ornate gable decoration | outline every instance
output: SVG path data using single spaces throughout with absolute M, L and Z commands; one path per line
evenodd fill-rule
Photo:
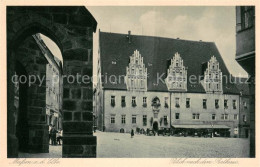
M 130 62 L 128 66 L 126 68 L 126 75 L 125 80 L 126 82 L 127 90 L 138 91 L 147 91 L 147 68 L 145 68 L 145 66 L 143 62 L 143 58 L 139 52 L 140 51 L 135 50 L 133 55 L 131 56 L 130 57 Z
M 222 84 L 222 73 L 219 67 L 219 63 L 216 58 L 215 56 L 212 56 L 207 65 L 208 65 L 206 71 L 204 73 L 204 81 L 203 86 L 207 93 L 223 93 Z
M 187 71 L 184 65 L 183 66 L 183 61 L 178 52 L 177 52 L 171 60 L 171 63 L 168 70 L 167 71 L 167 77 L 165 80 L 167 87 L 169 91 L 187 91 Z

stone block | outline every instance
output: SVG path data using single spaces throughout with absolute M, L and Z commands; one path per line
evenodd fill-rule
M 74 112 L 74 121 L 81 121 L 81 112 Z
M 71 89 L 72 98 L 75 99 L 81 99 L 81 89 L 79 88 L 75 88 L 77 89 Z
M 43 108 L 41 107 L 37 107 L 29 106 L 28 109 L 28 113 L 33 114 L 39 115 L 43 114 Z
M 63 144 L 66 145 L 96 145 L 97 143 L 97 141 L 96 136 L 75 135 L 65 135 L 67 136 L 63 136 Z
M 83 154 L 83 147 L 80 145 L 63 145 L 62 153 L 65 154 L 79 154 L 77 155 Z
M 71 121 L 72 119 L 72 112 L 63 112 L 63 117 L 64 121 Z
M 46 59 L 44 57 L 40 56 L 41 57 L 35 57 L 35 60 L 37 64 L 44 64 L 48 63 Z
M 64 120 L 63 125 L 63 131 L 65 135 L 65 133 L 72 134 L 93 134 L 92 129 L 93 123 L 92 121 L 84 122 L 65 122 Z
M 44 85 L 40 86 L 39 86 L 37 90 L 38 93 L 46 93 L 46 86 L 42 86 Z
M 66 14 L 53 14 L 53 20 L 58 23 L 63 24 L 67 24 L 68 20 L 68 18 Z
M 63 103 L 63 109 L 66 110 L 75 110 L 76 108 L 76 102 L 74 101 L 68 100 L 64 100 Z
M 46 102 L 47 101 L 43 100 L 34 99 L 34 106 L 39 107 L 45 107 L 46 106 Z
M 93 90 L 88 88 L 83 88 L 83 99 L 85 100 L 94 98 L 93 97 Z
M 91 101 L 83 101 L 81 104 L 82 111 L 83 110 L 92 111 L 93 109 L 93 102 Z
M 63 158 L 70 158 L 68 157 L 75 158 L 89 158 L 93 157 L 92 158 L 96 157 L 96 145 L 63 145 L 63 150 L 62 154 Z
M 63 43 L 62 44 L 64 50 L 71 49 L 73 45 L 72 46 L 72 41 L 66 41 Z
M 63 91 L 63 98 L 69 98 L 70 96 L 70 89 L 68 88 L 64 88 Z
M 82 112 L 82 117 L 83 121 L 93 121 L 93 116 L 92 112 Z
M 90 68 L 83 68 L 83 75 L 86 75 L 90 77 L 94 74 L 92 74 L 92 69 Z
M 29 117 L 28 120 L 30 122 L 40 122 L 41 118 L 41 115 L 29 114 L 28 117 Z
M 35 137 L 41 137 L 42 138 L 44 134 L 44 131 L 42 130 L 36 130 L 35 133 Z
M 88 50 L 84 48 L 76 48 L 78 49 L 73 49 L 65 50 L 63 56 L 65 60 L 78 60 L 82 61 L 83 60 L 83 56 L 87 55 L 88 54 Z

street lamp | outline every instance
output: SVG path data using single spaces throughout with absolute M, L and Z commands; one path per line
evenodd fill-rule
M 213 127 L 214 125 L 211 121 L 212 133 L 212 139 L 214 136 L 214 131 Z

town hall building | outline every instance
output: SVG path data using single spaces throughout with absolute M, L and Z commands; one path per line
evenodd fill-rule
M 129 132 L 133 129 L 150 129 L 156 131 L 163 128 L 173 128 L 176 132 L 186 130 L 190 131 L 210 129 L 219 134 L 226 136 L 237 136 L 239 125 L 239 91 L 236 86 L 230 81 L 232 78 L 214 42 L 194 41 L 148 36 L 132 35 L 130 30 L 128 34 L 119 34 L 115 33 L 99 32 L 98 80 L 97 87 L 94 94 L 95 104 L 95 115 L 97 127 L 100 130 L 110 132 Z

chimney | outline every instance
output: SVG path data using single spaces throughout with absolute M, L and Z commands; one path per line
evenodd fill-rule
M 126 36 L 128 39 L 129 43 L 131 43 L 131 31 L 128 31 L 128 35 Z

